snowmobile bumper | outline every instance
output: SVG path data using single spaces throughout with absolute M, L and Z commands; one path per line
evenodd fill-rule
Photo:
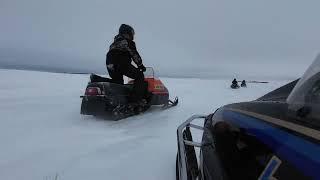
M 105 110 L 106 104 L 106 100 L 105 96 L 101 95 L 102 96 L 80 96 L 82 99 L 81 107 L 81 111 L 80 113 L 84 115 L 102 115 L 105 113 L 106 109 Z
M 194 142 L 192 139 L 190 128 L 194 128 L 200 130 L 204 130 L 204 128 L 200 126 L 190 123 L 196 119 L 201 119 L 206 120 L 204 119 L 208 116 L 204 115 L 195 115 L 191 117 L 178 127 L 177 132 L 177 138 L 178 150 L 176 162 L 176 175 L 177 179 L 182 180 L 196 179 L 203 174 L 203 171 L 201 165 L 202 164 L 201 159 L 202 159 L 200 154 L 200 166 L 198 166 L 198 164 L 196 156 L 194 147 L 200 148 L 204 145 L 203 144 L 198 142 Z
M 169 98 L 169 94 L 152 94 L 150 104 L 155 105 L 160 105 L 167 104 Z

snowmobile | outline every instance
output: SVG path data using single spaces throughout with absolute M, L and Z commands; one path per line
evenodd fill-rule
M 233 83 L 229 86 L 233 89 L 237 89 L 241 87 L 239 86 L 237 80 L 235 79 L 231 82 Z
M 232 84 L 230 87 L 233 89 L 237 89 L 241 87 L 237 84 Z
M 232 83 L 230 86 L 230 88 L 235 89 L 237 89 L 241 87 L 237 84 L 239 83 Z
M 176 97 L 173 101 L 169 99 L 169 94 L 168 90 L 164 85 L 160 79 L 155 77 L 154 74 L 153 68 L 147 67 L 144 73 L 145 78 L 145 82 L 147 85 L 147 94 L 143 102 L 133 102 L 131 99 L 132 93 L 134 86 L 134 81 L 129 79 L 127 84 L 121 84 L 115 83 L 112 79 L 99 76 L 95 74 L 91 74 L 90 79 L 87 85 L 84 95 L 79 97 L 83 98 L 82 99 L 81 110 L 81 114 L 86 115 L 91 115 L 98 116 L 110 119 L 117 120 L 141 113 L 147 110 L 152 106 L 162 106 L 162 109 L 165 109 L 178 105 L 178 98 Z
M 320 54 L 314 62 L 304 74 L 301 78 L 291 82 L 253 101 L 229 104 L 221 107 L 207 115 L 194 115 L 178 127 L 177 132 L 177 141 L 178 149 L 176 161 L 176 176 L 177 180 L 188 180 L 201 179 L 210 180 L 257 179 L 261 180 L 270 179 L 288 179 L 292 180 L 313 179 L 320 179 L 320 175 L 319 171 L 320 167 L 320 93 Z M 202 131 L 202 138 L 196 140 L 193 135 L 194 129 Z M 203 126 L 199 125 L 199 119 L 203 119 Z M 199 148 L 200 152 L 196 153 L 195 148 Z

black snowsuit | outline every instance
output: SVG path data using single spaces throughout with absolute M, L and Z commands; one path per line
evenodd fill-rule
M 238 83 L 236 79 L 235 78 L 232 82 L 233 85 L 238 85 Z
M 144 97 L 146 93 L 147 85 L 144 81 L 144 75 L 142 71 L 131 64 L 132 60 L 139 66 L 142 65 L 142 60 L 136 48 L 135 42 L 129 39 L 128 39 L 121 35 L 117 35 L 114 39 L 114 42 L 110 46 L 110 48 L 106 56 L 106 64 L 108 72 L 111 78 L 117 83 L 124 84 L 123 75 L 124 75 L 135 80 L 134 85 L 134 93 L 133 91 L 135 97 L 133 101 L 139 100 Z
M 238 83 L 236 79 L 235 78 L 232 82 L 231 88 L 235 89 L 238 88 L 239 88 L 239 87 Z
M 244 79 L 241 83 L 241 87 L 246 87 L 246 81 Z
M 142 60 L 138 52 L 137 51 L 136 46 L 134 41 L 127 39 L 120 35 L 118 35 L 114 38 L 114 42 L 111 45 L 109 51 L 106 56 L 106 64 L 108 72 L 111 78 L 115 80 L 118 83 L 124 83 L 123 76 L 124 75 L 133 79 L 138 80 L 143 79 L 143 72 L 142 72 L 131 64 L 132 60 L 138 65 L 138 66 L 142 64 Z

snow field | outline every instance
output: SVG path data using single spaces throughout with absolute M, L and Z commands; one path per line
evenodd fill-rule
M 89 116 L 80 116 L 81 99 L 78 97 L 83 94 L 89 75 L 61 74 L 28 71 L 0 70 L 0 143 L 1 147 L 0 154 L 0 179 L 13 180 L 27 179 L 54 180 L 57 175 L 58 180 L 117 179 L 139 179 L 154 180 L 175 179 L 176 131 L 177 126 L 193 114 L 209 114 L 222 105 L 235 102 L 253 100 L 289 81 L 276 81 L 266 84 L 248 84 L 248 88 L 242 88 L 235 90 L 229 88 L 231 80 L 176 79 L 172 78 L 161 78 L 169 90 L 172 97 L 179 96 L 179 103 L 177 107 L 163 111 L 156 107 L 152 108 L 144 114 L 132 117 L 119 121 L 108 121 Z

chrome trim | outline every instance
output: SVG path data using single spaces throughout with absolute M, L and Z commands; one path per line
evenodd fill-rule
M 188 145 L 197 147 L 201 147 L 202 145 L 202 143 L 195 142 L 186 140 L 183 140 L 185 145 Z
M 194 129 L 204 130 L 204 128 L 200 126 L 193 124 L 189 124 L 189 127 L 196 128 Z

